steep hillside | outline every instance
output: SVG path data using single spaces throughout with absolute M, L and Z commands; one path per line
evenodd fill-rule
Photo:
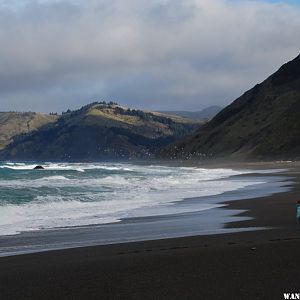
M 13 112 L 0 112 L 0 150 L 6 146 L 13 141 L 13 137 L 22 134 L 30 132 L 35 130 L 48 123 L 55 121 L 58 118 L 55 116 L 30 112 L 23 113 Z
M 198 128 L 199 124 L 190 120 L 183 118 L 166 116 L 159 114 L 126 108 L 113 103 L 97 102 L 85 106 L 78 110 L 65 113 L 54 123 L 45 125 L 36 131 L 25 135 L 22 135 L 17 138 L 0 153 L 0 159 L 23 160 L 89 160 L 123 158 L 138 158 L 151 156 L 163 147 L 195 129 Z
M 230 157 L 234 158 L 277 159 L 300 158 L 300 55 L 298 57 L 284 65 L 276 72 L 263 82 L 248 91 L 219 113 L 209 122 L 200 128 L 197 132 L 182 140 L 168 147 L 162 152 L 164 156 L 175 158 L 176 157 Z

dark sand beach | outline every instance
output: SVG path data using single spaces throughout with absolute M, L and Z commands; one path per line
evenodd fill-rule
M 229 208 L 247 210 L 243 215 L 254 217 L 254 219 L 237 223 L 231 223 L 227 226 L 245 227 L 249 226 L 260 227 L 268 227 L 273 229 L 206 236 L 200 236 L 90 247 L 53 251 L 0 258 L 0 299 L 149 299 L 284 299 L 283 293 L 300 293 L 300 226 L 296 219 L 296 201 L 300 198 L 299 167 L 292 167 L 288 173 L 296 183 L 291 191 L 267 197 L 230 202 Z

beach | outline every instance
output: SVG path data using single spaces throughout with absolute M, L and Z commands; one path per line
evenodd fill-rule
M 295 182 L 291 190 L 263 197 L 230 202 L 226 209 L 235 209 L 243 211 L 239 217 L 252 217 L 252 219 L 227 223 L 226 228 L 241 228 L 254 227 L 260 230 L 222 234 L 193 236 L 144 241 L 41 252 L 0 258 L 0 299 L 284 299 L 283 293 L 299 293 L 300 272 L 299 267 L 300 236 L 299 225 L 296 219 L 296 202 L 299 198 L 300 192 L 298 166 L 289 164 L 289 170 L 284 174 Z

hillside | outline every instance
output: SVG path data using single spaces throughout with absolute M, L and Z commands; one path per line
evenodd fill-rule
M 161 113 L 173 115 L 175 115 L 186 118 L 202 121 L 205 121 L 211 119 L 218 113 L 222 110 L 222 107 L 218 106 L 210 106 L 200 111 L 161 111 Z
M 276 72 L 264 81 L 248 91 L 219 113 L 210 121 L 193 134 L 166 148 L 162 153 L 165 156 L 173 158 L 180 157 L 229 157 L 239 159 L 247 158 L 260 159 L 291 159 L 300 157 L 300 54 L 298 57 L 284 65 Z
M 12 112 L 0 112 L 0 150 L 4 148 L 10 143 L 12 142 L 14 137 L 18 135 L 30 132 L 36 130 L 47 123 L 55 121 L 58 118 L 55 116 L 38 113 L 28 112 L 24 113 Z
M 139 110 L 134 110 L 120 106 L 115 103 L 96 102 L 85 106 L 78 110 L 73 111 L 69 111 L 61 116 L 53 123 L 48 124 L 31 133 L 15 137 L 13 142 L 0 152 L 0 159 L 21 160 L 90 160 L 124 158 L 124 159 L 150 157 L 161 148 L 199 127 L 198 123 L 185 118 L 166 116 L 162 114 Z

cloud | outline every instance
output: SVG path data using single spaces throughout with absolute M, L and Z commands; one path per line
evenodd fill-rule
M 22 110 L 61 111 L 69 107 L 75 108 L 90 101 L 101 99 L 115 100 L 124 104 L 155 109 L 200 109 L 212 104 L 226 105 L 244 91 L 263 79 L 285 62 L 299 54 L 300 8 L 289 3 L 261 1 L 207 0 L 141 0 L 39 1 L 35 0 L 19 1 L 2 1 L 0 3 L 0 110 Z

